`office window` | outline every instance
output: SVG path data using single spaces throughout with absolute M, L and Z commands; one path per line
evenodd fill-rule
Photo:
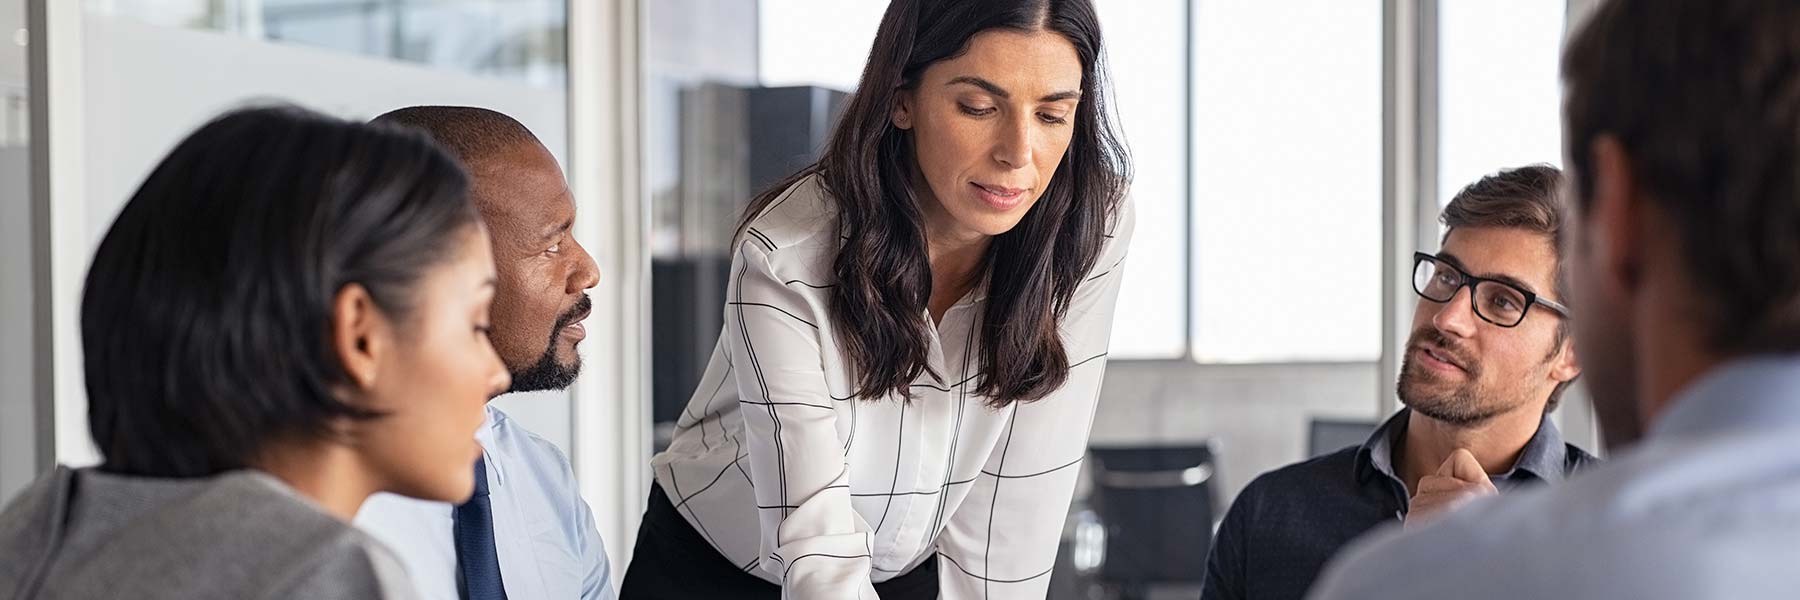
M 127 17 L 152 25 L 221 31 L 250 38 L 312 46 L 427 65 L 431 67 L 560 88 L 566 84 L 566 4 L 561 0 L 466 0 L 455 2 L 340 0 L 84 0 L 90 13 Z
M 887 7 L 886 0 L 760 0 L 758 8 L 758 77 L 763 86 L 816 85 L 846 92 L 853 91 L 857 85 L 881 19 Z
M 1193 2 L 1192 65 L 1192 296 L 1194 356 L 1204 362 L 1372 361 L 1379 356 L 1382 175 L 1382 7 L 1380 2 L 1222 0 Z
M 646 3 L 644 174 L 652 218 L 652 416 L 657 428 L 656 447 L 660 449 L 702 375 L 721 330 L 731 241 L 737 221 L 753 195 L 815 156 L 835 107 L 855 82 L 856 74 L 814 57 L 866 54 L 874 32 L 874 22 L 861 34 L 819 31 L 848 25 L 817 15 L 821 11 L 853 10 L 871 2 L 744 2 L 737 0 L 660 0 Z M 797 36 L 788 43 L 760 44 L 772 35 Z M 764 71 L 781 74 L 778 81 L 765 83 L 759 75 Z M 777 47 L 793 49 L 803 45 L 805 50 L 773 55 Z M 778 35 L 762 30 L 764 26 L 784 28 Z
M 1130 195 L 1138 215 L 1128 263 L 1120 294 L 1110 348 L 1114 359 L 1172 359 L 1188 354 L 1188 177 L 1187 172 L 1188 124 L 1187 0 L 1101 0 L 1096 4 L 1102 23 L 1112 87 L 1111 111 L 1130 149 L 1135 173 Z
M 1561 164 L 1560 110 L 1561 98 L 1558 65 L 1566 8 L 1565 0 L 1535 0 L 1500 3 L 1472 0 L 1442 0 L 1439 5 L 1439 175 L 1435 197 L 1440 206 L 1448 203 L 1458 190 L 1485 175 L 1504 168 L 1534 163 Z

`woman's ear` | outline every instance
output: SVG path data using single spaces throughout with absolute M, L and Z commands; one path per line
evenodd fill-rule
M 896 92 L 894 107 L 890 119 L 895 127 L 902 130 L 910 130 L 913 125 L 912 117 L 914 105 L 914 91 L 909 89 L 903 89 Z
M 367 290 L 362 285 L 352 283 L 340 289 L 333 301 L 332 318 L 332 347 L 349 379 L 348 383 L 356 389 L 367 390 L 375 385 L 378 375 L 380 361 L 387 349 L 388 337 L 388 324 Z

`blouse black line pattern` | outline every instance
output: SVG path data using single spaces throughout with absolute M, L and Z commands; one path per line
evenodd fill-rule
M 796 184 L 749 226 L 734 255 L 721 340 L 677 428 L 670 448 L 653 459 L 653 472 L 680 512 L 726 559 L 783 588 L 786 599 L 875 598 L 872 583 L 891 579 L 939 555 L 941 597 L 948 599 L 1043 598 L 1047 590 L 1059 536 L 1083 457 L 1104 372 L 1112 319 L 1133 223 L 1131 203 L 1124 203 L 1092 272 L 1079 288 L 1061 328 L 1072 367 L 1066 385 L 1041 401 L 994 410 L 974 393 L 978 327 L 986 291 L 979 288 L 950 308 L 934 332 L 930 362 L 944 382 L 925 376 L 913 386 L 914 402 L 849 400 L 853 381 L 836 343 L 829 313 L 833 255 L 839 241 L 829 203 L 816 177 Z

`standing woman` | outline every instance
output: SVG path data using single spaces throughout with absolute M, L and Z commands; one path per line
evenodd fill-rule
M 862 79 L 821 160 L 752 202 L 736 244 L 721 341 L 668 449 L 651 462 L 656 479 L 623 598 L 977 598 L 1043 598 L 1099 393 L 1131 220 L 1127 159 L 1105 116 L 1099 23 L 1089 0 L 893 0 L 885 14 Z
M 129 200 L 100 243 L 86 281 L 80 313 L 90 431 L 103 460 L 96 468 L 54 468 L 0 511 L 0 598 L 278 599 L 412 598 L 411 585 L 394 555 L 348 522 L 370 495 L 379 492 L 457 503 L 471 496 L 484 404 L 510 384 L 507 372 L 486 337 L 495 270 L 487 234 L 468 196 L 468 181 L 457 162 L 418 132 L 352 123 L 293 108 L 251 108 L 220 116 L 182 141 Z

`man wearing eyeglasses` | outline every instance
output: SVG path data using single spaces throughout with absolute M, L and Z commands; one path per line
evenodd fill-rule
M 1559 170 L 1538 164 L 1493 174 L 1463 189 L 1439 215 L 1447 230 L 1439 253 L 1415 255 L 1414 288 L 1419 298 L 1396 392 L 1406 408 L 1387 420 L 1365 443 L 1267 473 L 1250 483 L 1234 502 L 1213 541 L 1203 599 L 1302 599 L 1329 558 L 1354 538 L 1381 525 L 1397 521 L 1410 526 L 1434 518 L 1471 499 L 1536 484 L 1555 483 L 1596 460 L 1589 453 L 1564 442 L 1547 414 L 1556 408 L 1563 391 L 1580 373 L 1570 336 L 1569 311 L 1561 302 L 1567 285 L 1558 251 L 1564 213 Z

